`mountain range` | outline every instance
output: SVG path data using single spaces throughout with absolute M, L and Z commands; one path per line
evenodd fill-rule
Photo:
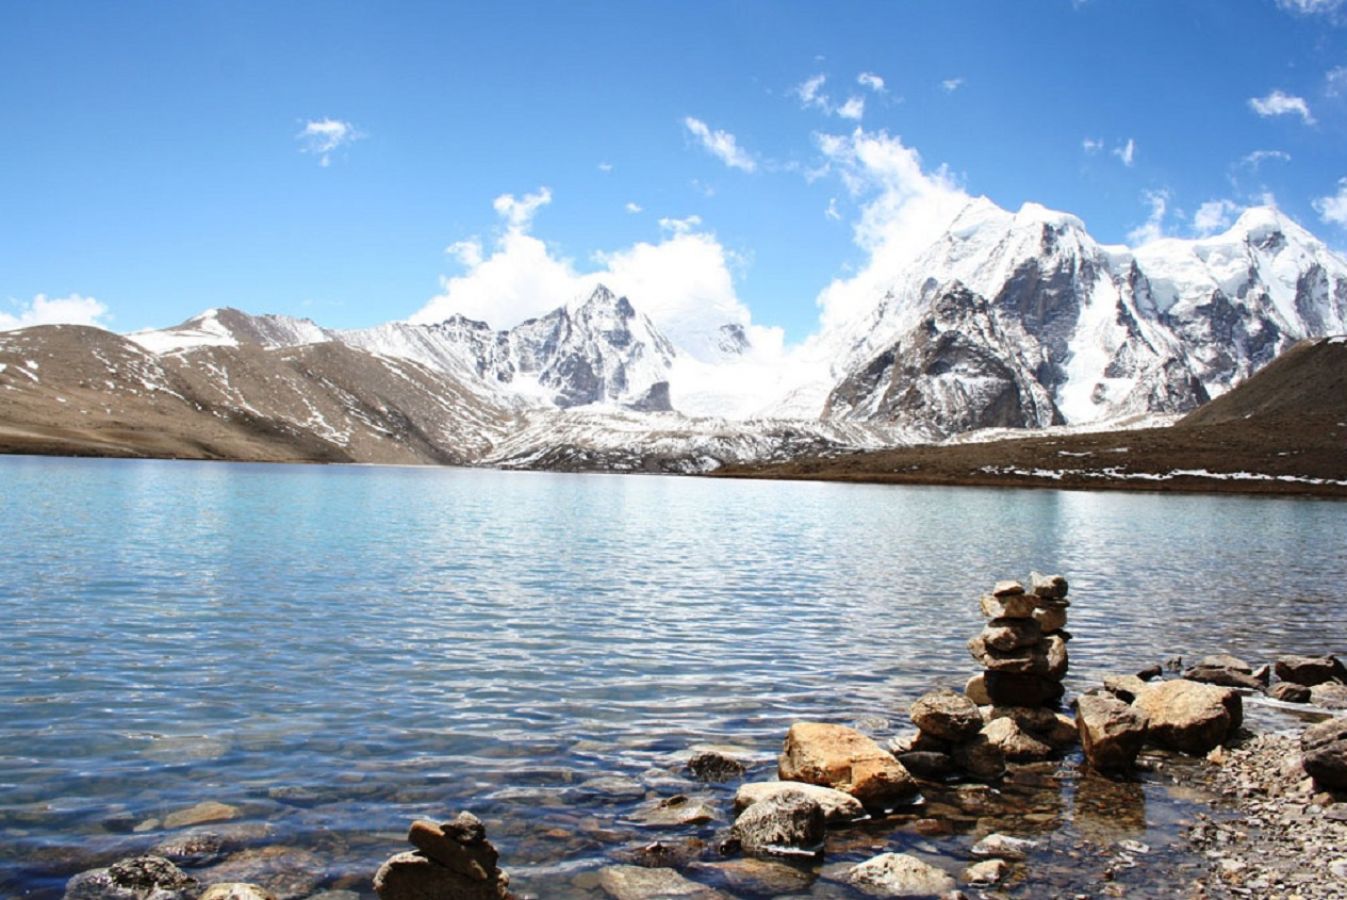
M 633 299 L 601 287 L 503 331 L 459 315 L 435 324 L 391 323 L 361 330 L 331 330 L 305 319 L 213 308 L 176 326 L 121 336 L 85 326 L 44 326 L 0 334 L 0 436 L 10 448 L 105 454 L 472 464 L 567 469 L 707 471 L 728 463 L 780 460 L 943 440 L 983 429 L 1104 428 L 1166 420 L 1223 395 L 1299 340 L 1347 332 L 1347 261 L 1275 208 L 1250 208 L 1223 234 L 1197 239 L 1161 239 L 1134 249 L 1098 244 L 1076 217 L 1029 203 L 1013 214 L 980 197 L 969 202 L 944 230 L 909 250 L 876 286 L 870 305 L 775 358 L 753 345 L 743 323 L 723 323 L 710 350 L 677 347 Z

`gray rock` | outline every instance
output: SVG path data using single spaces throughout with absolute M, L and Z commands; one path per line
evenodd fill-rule
M 278 900 L 275 894 L 257 885 L 239 882 L 214 884 L 210 886 L 199 896 L 198 900 Z
M 1006 860 L 1024 860 L 1030 852 L 1038 846 L 1037 842 L 1029 839 L 1017 838 L 1000 833 L 992 833 L 979 841 L 969 850 L 973 856 L 983 858 L 998 858 Z
M 646 804 L 633 814 L 633 819 L 642 825 L 658 827 L 673 827 L 704 823 L 714 820 L 716 816 L 714 808 L 704 801 L 679 794 Z
M 64 900 L 194 900 L 199 891 L 199 883 L 165 858 L 151 855 L 147 855 L 119 861 L 108 867 L 83 872 L 70 879 L 66 886 Z
M 1022 729 L 1015 720 L 1009 717 L 995 718 L 984 726 L 981 733 L 991 744 L 1000 750 L 1005 760 L 1016 762 L 1040 761 L 1050 758 L 1055 752 L 1051 746 Z
M 746 765 L 740 760 L 728 754 L 712 750 L 694 752 L 687 765 L 687 769 L 698 779 L 709 782 L 721 782 L 740 777 L 746 772 Z
M 962 877 L 963 881 L 970 884 L 981 885 L 995 884 L 1003 879 L 1009 871 L 1009 864 L 1002 859 L 992 858 L 968 866 L 964 871 Z
M 1347 686 L 1337 682 L 1325 682 L 1311 687 L 1311 701 L 1314 705 L 1329 709 L 1347 709 Z
M 1306 703 L 1310 702 L 1312 694 L 1311 688 L 1300 684 L 1287 681 L 1283 681 L 1273 685 L 1267 692 L 1270 697 L 1284 702 L 1295 703 Z
M 790 793 L 802 794 L 817 803 L 821 808 L 828 823 L 840 823 L 852 821 L 866 816 L 863 805 L 852 795 L 825 786 L 786 781 L 771 782 L 754 782 L 741 785 L 734 796 L 734 806 L 737 812 L 741 812 L 754 804 L 778 795 Z
M 1076 722 L 1086 759 L 1093 768 L 1104 771 L 1126 771 L 1131 769 L 1146 737 L 1146 717 L 1143 712 L 1114 697 L 1087 693 L 1078 699 Z
M 845 881 L 868 894 L 886 897 L 904 897 L 940 895 L 955 888 L 955 881 L 949 874 L 910 855 L 894 853 L 884 853 L 852 867 L 844 876 Z
M 1347 681 L 1347 668 L 1334 656 L 1313 657 L 1293 655 L 1284 655 L 1276 660 L 1274 668 L 1276 676 L 1282 681 L 1310 687 L 1332 680 Z
M 825 813 L 819 803 L 802 792 L 781 792 L 749 805 L 737 818 L 731 830 L 731 839 L 750 855 L 788 855 L 821 853 L 826 825 Z
M 956 743 L 967 739 L 978 733 L 983 724 L 977 705 L 966 696 L 947 689 L 940 689 L 926 694 L 912 704 L 909 713 L 912 720 L 923 733 L 932 735 L 938 739 Z
M 1005 757 L 1000 748 L 995 745 L 984 735 L 980 733 L 972 739 L 956 746 L 952 752 L 954 763 L 963 772 L 976 779 L 990 781 L 1001 777 L 1005 772 Z
M 1310 727 L 1302 735 L 1300 741 L 1304 770 L 1323 787 L 1334 789 L 1347 788 L 1347 719 L 1333 718 Z
M 716 900 L 725 896 L 708 887 L 689 880 L 671 868 L 648 868 L 626 865 L 606 867 L 600 874 L 600 887 L 615 900 L 660 900 L 664 898 L 687 897 L 697 900 Z

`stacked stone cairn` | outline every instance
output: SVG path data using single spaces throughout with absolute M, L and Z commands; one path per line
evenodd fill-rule
M 969 681 L 963 694 L 947 689 L 932 691 L 916 701 L 908 711 L 918 733 L 894 741 L 890 747 L 905 767 L 920 778 L 935 779 L 958 774 L 982 780 L 992 780 L 1004 774 L 1006 762 L 1026 762 L 1046 759 L 1076 742 L 1075 722 L 1055 709 L 1063 694 L 1062 680 L 1067 671 L 1066 633 L 1067 583 L 1063 577 L 1031 573 L 1029 591 L 1018 581 L 1000 581 L 979 603 L 988 621 L 982 632 L 968 642 L 970 653 L 985 669 Z
M 387 860 L 376 873 L 373 886 L 380 900 L 507 900 L 512 896 L 508 890 L 509 875 L 498 868 L 498 851 L 487 839 L 484 824 L 470 813 L 462 812 L 454 820 L 440 824 L 425 820 L 413 821 L 407 839 L 418 850 L 398 854 Z

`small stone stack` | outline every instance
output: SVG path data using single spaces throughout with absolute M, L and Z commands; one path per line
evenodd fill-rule
M 1030 575 L 1030 590 L 1018 581 L 1001 581 L 980 600 L 982 614 L 989 619 L 981 633 L 968 642 L 970 653 L 985 670 L 968 681 L 965 693 L 978 705 L 1021 707 L 1055 707 L 1065 692 L 1062 683 L 1068 667 L 1067 642 L 1071 636 L 1065 630 L 1069 605 L 1067 581 L 1060 575 L 1045 576 L 1035 572 Z
M 498 867 L 498 851 L 487 839 L 484 824 L 470 813 L 462 812 L 454 820 L 440 824 L 420 819 L 412 823 L 407 839 L 418 851 L 401 853 L 387 860 L 375 874 L 374 889 L 381 900 L 507 900 L 512 896 L 508 891 L 509 876 Z

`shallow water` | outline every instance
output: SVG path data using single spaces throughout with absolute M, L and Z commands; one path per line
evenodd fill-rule
M 975 667 L 962 644 L 981 627 L 975 597 L 995 579 L 1059 570 L 1072 581 L 1070 687 L 1176 655 L 1228 651 L 1259 661 L 1278 653 L 1347 650 L 1340 598 L 1347 568 L 1347 503 L 1289 499 L 840 485 L 430 469 L 10 458 L 0 459 L 0 637 L 0 895 L 57 896 L 70 873 L 161 841 L 165 815 L 208 799 L 236 806 L 239 846 L 297 847 L 294 858 L 320 861 L 318 882 L 294 886 L 296 897 L 320 886 L 365 891 L 379 860 L 400 849 L 408 820 L 471 808 L 485 820 L 518 887 L 546 896 L 589 896 L 595 871 L 620 847 L 695 834 L 710 842 L 727 821 L 669 833 L 637 828 L 629 817 L 646 799 L 686 790 L 710 794 L 726 813 L 731 788 L 680 785 L 677 756 L 695 743 L 731 743 L 752 751 L 764 778 L 789 723 L 799 718 L 858 723 L 880 739 L 902 728 L 906 705 L 937 681 L 960 685 Z M 1077 778 L 1069 759 L 1039 826 L 1055 840 L 1079 841 L 1092 780 Z M 828 862 L 927 843 L 900 819 L 835 836 Z M 1181 812 L 1154 778 L 1130 789 L 1144 807 L 1138 839 L 1162 844 Z M 932 853 L 959 856 L 972 838 L 936 840 Z M 725 886 L 722 872 L 693 876 Z

